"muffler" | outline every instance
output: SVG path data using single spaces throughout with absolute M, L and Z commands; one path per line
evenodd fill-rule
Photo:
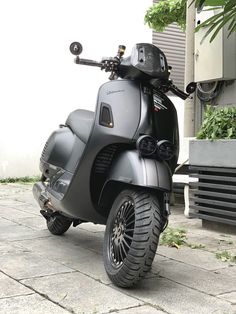
M 36 201 L 37 201 L 41 208 L 43 210 L 47 208 L 47 206 L 46 206 L 49 201 L 48 196 L 47 198 L 46 188 L 45 184 L 42 182 L 38 182 L 34 184 L 33 189 L 33 194 Z

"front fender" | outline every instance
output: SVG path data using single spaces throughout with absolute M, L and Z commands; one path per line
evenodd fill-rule
M 154 160 L 155 159 L 141 158 L 137 150 L 136 150 L 122 152 L 112 165 L 110 173 L 107 182 L 111 181 L 122 182 L 128 184 L 142 187 L 146 187 L 154 189 L 158 189 L 166 192 L 170 192 L 172 188 L 172 175 L 169 167 L 166 162 Z

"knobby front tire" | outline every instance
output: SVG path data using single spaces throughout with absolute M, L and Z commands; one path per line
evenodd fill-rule
M 158 199 L 152 192 L 138 190 L 125 190 L 120 193 L 115 200 L 109 215 L 107 222 L 104 241 L 104 250 L 103 248 L 105 270 L 113 283 L 120 287 L 131 287 L 144 277 L 146 273 L 150 270 L 156 251 L 163 224 L 162 219 L 161 208 Z

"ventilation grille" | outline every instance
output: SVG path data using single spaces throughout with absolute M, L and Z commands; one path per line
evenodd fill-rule
M 236 226 L 236 169 L 230 168 L 201 167 L 200 167 L 191 166 L 190 171 L 195 173 L 190 176 L 198 178 L 198 182 L 192 183 L 190 185 L 192 197 L 191 195 L 190 199 L 191 204 L 190 207 L 196 212 L 196 216 L 202 219 L 228 224 Z
M 46 160 L 46 154 L 49 143 L 49 141 L 47 141 L 44 147 L 42 152 L 41 157 L 42 160 Z
M 102 150 L 98 155 L 95 161 L 94 168 L 95 173 L 98 174 L 105 174 L 109 169 L 113 160 L 114 156 L 117 151 L 118 147 L 117 145 L 110 145 Z

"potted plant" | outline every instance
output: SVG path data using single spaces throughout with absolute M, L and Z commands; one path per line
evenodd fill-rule
M 191 140 L 189 146 L 189 161 L 190 165 L 204 166 L 213 167 L 217 167 L 236 168 L 236 107 L 215 107 L 208 105 L 205 112 L 204 117 L 203 123 L 197 135 L 196 140 Z

